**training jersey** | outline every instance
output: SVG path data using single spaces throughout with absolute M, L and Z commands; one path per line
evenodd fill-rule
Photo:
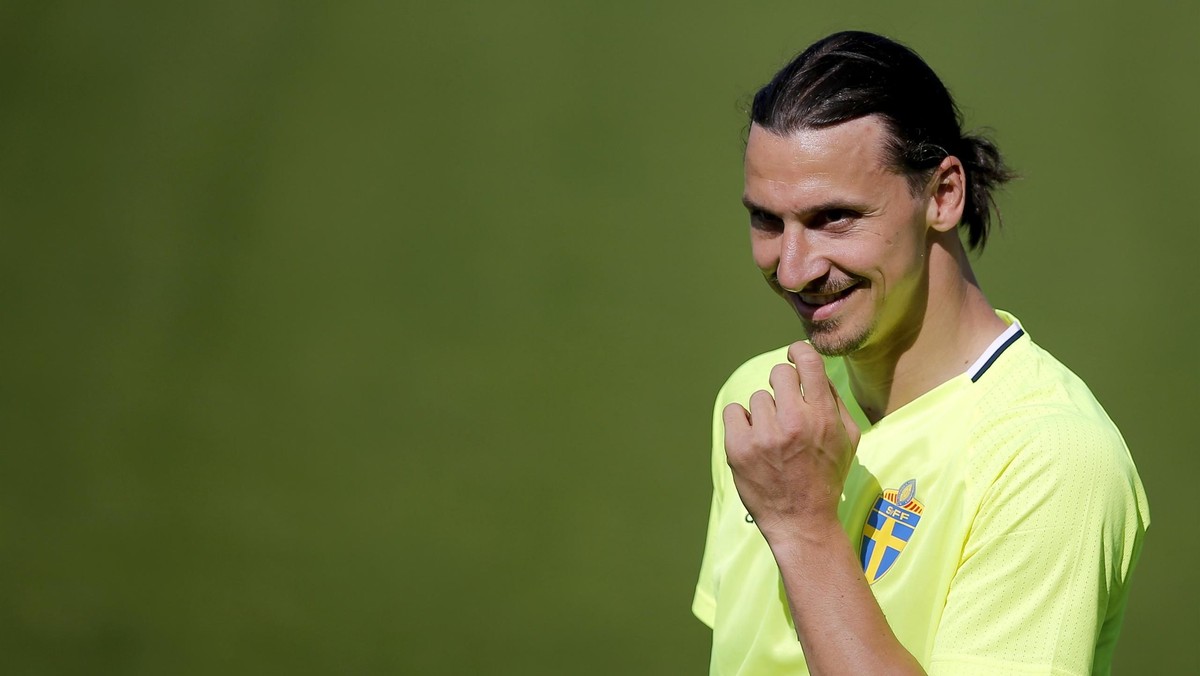
M 969 369 L 871 425 L 853 399 L 843 359 L 825 358 L 826 372 L 863 432 L 837 514 L 874 594 L 898 641 L 932 674 L 1107 674 L 1127 598 L 1128 584 L 1149 520 L 1148 501 L 1122 436 L 1081 380 L 1033 342 L 1013 316 L 1000 312 L 1009 326 Z M 752 359 L 736 370 L 719 393 L 714 412 L 712 466 L 714 488 L 701 573 L 693 601 L 693 613 L 714 630 L 710 674 L 763 676 L 807 673 L 779 571 L 768 545 L 741 502 L 725 457 L 722 409 L 734 401 L 746 406 L 753 391 L 767 388 L 770 368 L 787 360 L 785 346 Z

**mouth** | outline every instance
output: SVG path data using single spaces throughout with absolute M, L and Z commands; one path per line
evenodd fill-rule
M 802 319 L 812 322 L 820 322 L 831 318 L 839 311 L 853 293 L 860 288 L 860 284 L 856 282 L 837 291 L 817 293 L 802 293 L 789 292 L 788 296 L 793 306 Z

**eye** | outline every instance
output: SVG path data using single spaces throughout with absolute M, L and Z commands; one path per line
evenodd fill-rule
M 781 219 L 774 215 L 766 212 L 760 209 L 750 209 L 750 223 L 752 228 L 766 232 L 780 232 L 783 228 L 783 223 Z
M 833 208 L 824 210 L 819 212 L 814 220 L 814 227 L 820 227 L 838 224 L 844 224 L 862 215 L 857 212 L 850 209 Z

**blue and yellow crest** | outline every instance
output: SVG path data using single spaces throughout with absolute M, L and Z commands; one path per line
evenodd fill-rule
M 920 521 L 924 506 L 915 499 L 916 491 L 916 479 L 909 479 L 897 489 L 885 489 L 872 507 L 864 524 L 860 555 L 861 563 L 868 583 L 872 584 L 882 577 L 892 566 L 911 538 Z

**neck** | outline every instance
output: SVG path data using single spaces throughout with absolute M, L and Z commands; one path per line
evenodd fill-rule
M 924 296 L 924 306 L 920 321 L 911 326 L 899 327 L 898 339 L 881 346 L 868 346 L 847 357 L 851 387 L 857 401 L 869 420 L 874 423 L 943 383 L 963 373 L 1006 327 L 982 293 L 972 271 L 965 251 L 953 232 L 953 243 L 935 242 L 929 247 L 928 288 Z

